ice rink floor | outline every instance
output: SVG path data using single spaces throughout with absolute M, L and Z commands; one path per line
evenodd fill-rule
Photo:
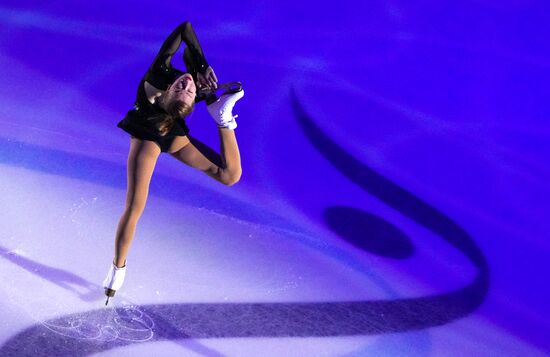
M 0 9 L 0 356 L 544 356 L 550 354 L 550 319 L 548 279 L 550 191 L 549 52 L 547 9 L 532 2 L 496 5 L 478 0 L 455 5 L 424 2 L 421 7 L 398 1 L 354 2 L 335 10 L 315 3 L 246 1 L 235 4 L 182 4 L 168 0 L 157 4 L 113 4 L 101 1 L 85 5 L 6 1 Z M 115 125 L 132 106 L 138 82 L 169 32 L 184 20 L 192 21 L 206 56 L 221 82 L 242 80 L 246 95 L 235 107 L 244 176 L 238 184 L 227 188 L 163 153 L 155 168 L 148 201 L 129 254 L 125 284 L 106 307 L 101 284 L 112 259 L 115 229 L 124 207 L 129 136 Z M 218 150 L 216 127 L 201 103 L 187 121 L 192 135 Z

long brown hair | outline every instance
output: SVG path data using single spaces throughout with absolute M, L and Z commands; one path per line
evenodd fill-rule
M 172 128 L 176 120 L 185 118 L 187 116 L 193 111 L 194 107 L 194 102 L 191 106 L 182 101 L 174 100 L 168 104 L 165 112 L 162 112 L 156 115 L 152 118 L 156 124 L 156 128 L 162 136 L 166 135 Z

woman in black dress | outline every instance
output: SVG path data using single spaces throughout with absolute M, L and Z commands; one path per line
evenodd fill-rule
M 233 185 L 240 179 L 241 171 L 240 153 L 234 131 L 237 125 L 232 110 L 234 105 L 245 93 L 240 89 L 217 97 L 210 95 L 207 99 L 203 93 L 217 89 L 217 78 L 212 68 L 208 64 L 191 24 L 186 21 L 175 29 L 166 39 L 154 61 L 140 82 L 134 107 L 117 126 L 132 135 L 127 164 L 127 192 L 125 209 L 118 224 L 115 241 L 115 256 L 103 284 L 108 301 L 122 285 L 126 271 L 126 259 L 135 231 L 136 225 L 144 209 L 152 175 L 157 159 L 162 152 L 166 152 L 182 162 L 203 172 L 225 185 Z M 206 108 L 217 124 L 220 140 L 220 154 L 212 153 L 187 136 L 189 131 L 184 118 L 193 110 L 195 103 L 205 99 L 210 103 Z M 172 66 L 171 60 L 183 41 L 186 45 L 183 57 L 187 70 L 186 74 Z

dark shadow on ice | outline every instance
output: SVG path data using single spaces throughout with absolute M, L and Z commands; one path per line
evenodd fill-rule
M 359 248 L 373 254 L 389 258 L 400 259 L 404 259 L 413 255 L 414 251 L 414 247 L 409 238 L 400 230 L 395 226 L 377 216 L 356 208 L 341 206 L 328 207 L 324 212 L 324 218 L 331 230 L 350 243 Z
M 361 162 L 323 132 L 307 113 L 293 88 L 291 96 L 293 109 L 303 133 L 314 147 L 329 163 L 352 183 L 406 217 L 436 234 L 467 257 L 477 269 L 477 275 L 470 284 L 453 292 L 414 299 L 397 300 L 408 306 L 422 312 L 426 326 L 444 323 L 471 313 L 483 302 L 487 294 L 490 282 L 490 273 L 485 256 L 472 238 L 463 228 L 442 212 Z M 349 220 L 344 231 L 342 222 L 336 224 L 333 216 L 335 207 L 325 209 L 325 218 L 330 226 L 345 239 L 350 239 L 357 246 L 366 223 L 358 217 L 369 217 L 369 213 L 354 208 L 337 207 L 338 216 L 348 214 L 356 217 Z M 396 255 L 406 251 L 406 239 L 399 237 L 394 247 L 382 253 Z M 373 254 L 372 243 L 370 243 L 369 251 Z M 407 325 L 405 316 L 403 325 Z M 364 248 L 366 243 L 362 243 Z M 387 232 L 388 228 L 383 229 Z
M 446 323 L 460 317 L 474 306 L 449 293 L 436 298 L 407 299 L 388 301 L 367 301 L 308 303 L 223 303 L 144 305 L 135 307 L 130 319 L 113 319 L 109 308 L 68 315 L 33 326 L 12 337 L 0 349 L 0 355 L 35 356 L 39 355 L 56 356 L 84 356 L 144 341 L 148 342 L 185 339 L 252 337 L 319 337 L 379 334 L 419 329 Z
M 81 300 L 90 302 L 96 300 L 101 294 L 100 287 L 75 274 L 65 270 L 49 266 L 32 260 L 16 253 L 16 252 L 8 250 L 4 247 L 0 245 L 0 256 L 1 256 L 31 273 L 71 292 L 78 296 Z

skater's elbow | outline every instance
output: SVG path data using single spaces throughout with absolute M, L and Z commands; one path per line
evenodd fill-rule
M 185 32 L 185 31 L 189 31 L 192 30 L 192 26 L 190 21 L 187 20 L 183 22 L 180 26 L 181 29 Z

